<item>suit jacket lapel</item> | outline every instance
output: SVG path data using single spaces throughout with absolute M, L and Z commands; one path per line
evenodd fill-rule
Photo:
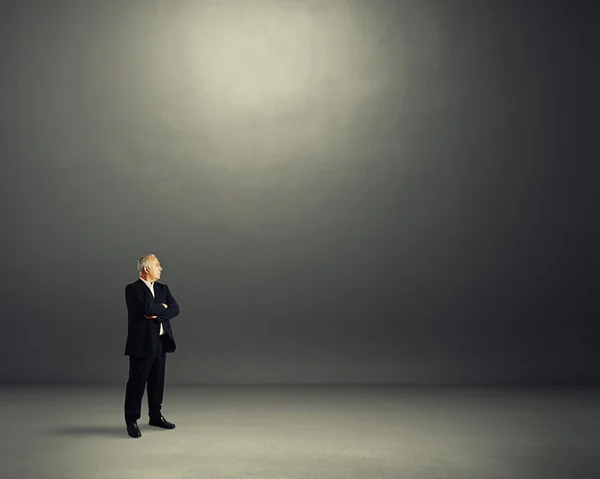
M 154 302 L 154 298 L 152 295 L 152 293 L 146 284 L 140 279 L 137 280 L 138 286 L 140 288 L 141 288 L 145 295 L 153 302 Z M 156 288 L 156 284 L 153 286 Z M 156 289 L 155 290 L 155 295 L 156 293 Z

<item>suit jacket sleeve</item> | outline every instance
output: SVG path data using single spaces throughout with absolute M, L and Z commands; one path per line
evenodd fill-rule
M 154 303 L 149 300 L 137 286 L 130 284 L 126 286 L 125 291 L 126 303 L 128 311 L 135 317 L 137 317 L 141 320 L 148 320 L 143 316 L 157 316 L 166 311 L 165 307 L 160 303 Z
M 172 319 L 177 316 L 178 316 L 180 312 L 179 307 L 175 299 L 172 295 L 168 286 L 164 285 L 166 292 L 166 303 L 168 306 L 168 308 L 164 308 L 161 303 L 159 307 L 163 310 L 157 315 L 157 319 L 159 323 Z

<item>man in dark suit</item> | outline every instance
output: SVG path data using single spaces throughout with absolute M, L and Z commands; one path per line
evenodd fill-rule
M 161 276 L 162 268 L 157 257 L 152 254 L 141 256 L 137 263 L 139 279 L 125 287 L 125 296 L 128 314 L 128 332 L 125 350 L 125 355 L 129 355 L 129 378 L 126 386 L 125 405 L 125 419 L 128 434 L 135 438 L 142 437 L 136 421 L 141 417 L 142 398 L 147 384 L 149 425 L 174 430 L 175 424 L 168 422 L 161 414 L 164 386 L 166 353 L 174 353 L 176 346 L 170 320 L 179 314 L 179 307 L 166 284 L 156 282 Z

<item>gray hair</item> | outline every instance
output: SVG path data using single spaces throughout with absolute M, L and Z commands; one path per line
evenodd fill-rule
M 146 267 L 150 267 L 150 260 L 156 256 L 153 254 L 145 254 L 139 259 L 137 263 L 137 267 L 138 271 L 140 274 L 144 272 L 144 268 Z

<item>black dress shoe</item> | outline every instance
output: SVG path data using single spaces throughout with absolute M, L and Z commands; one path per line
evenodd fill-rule
M 166 429 L 174 429 L 176 425 L 168 421 L 162 416 L 161 415 L 159 419 L 151 419 L 149 423 L 149 425 Z
M 141 433 L 136 422 L 128 424 L 127 425 L 127 431 L 130 437 L 134 438 L 138 438 L 141 437 Z

